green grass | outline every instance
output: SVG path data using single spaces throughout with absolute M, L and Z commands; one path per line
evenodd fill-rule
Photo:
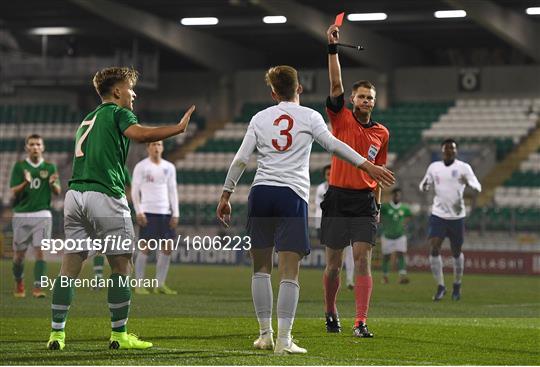
M 375 285 L 371 304 L 369 326 L 376 335 L 373 339 L 355 339 L 350 334 L 354 304 L 352 292 L 344 288 L 340 293 L 339 307 L 345 332 L 339 335 L 325 334 L 322 312 L 321 270 L 303 269 L 301 275 L 301 295 L 293 333 L 299 344 L 309 350 L 306 356 L 274 357 L 271 352 L 252 350 L 251 345 L 258 333 L 250 293 L 250 269 L 245 267 L 195 266 L 171 266 L 167 284 L 180 291 L 178 296 L 134 296 L 128 329 L 155 344 L 153 349 L 142 351 L 108 351 L 109 321 L 105 290 L 78 289 L 68 318 L 66 350 L 49 352 L 45 347 L 50 325 L 50 299 L 13 299 L 12 294 L 11 262 L 3 260 L 0 264 L 0 364 L 49 365 L 296 365 L 465 365 L 536 365 L 540 363 L 540 279 L 536 277 L 479 275 L 465 275 L 463 289 L 463 300 L 453 303 L 448 296 L 441 303 L 433 303 L 430 299 L 435 287 L 429 273 L 412 273 L 410 285 L 379 285 L 380 274 L 375 274 Z M 26 271 L 29 289 L 32 264 L 27 262 Z M 57 273 L 59 264 L 50 264 L 49 274 Z M 275 300 L 277 297 L 277 277 L 273 277 Z M 147 275 L 154 275 L 154 267 L 148 266 Z M 85 276 L 89 274 L 87 265 Z

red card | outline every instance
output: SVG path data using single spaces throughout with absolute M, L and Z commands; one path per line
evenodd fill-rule
M 333 23 L 337 26 L 341 26 L 343 22 L 344 14 L 346 13 L 342 12 L 338 14 L 335 19 L 335 23 Z

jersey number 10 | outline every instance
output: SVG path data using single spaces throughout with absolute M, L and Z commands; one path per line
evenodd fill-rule
M 280 135 L 286 136 L 286 145 L 282 146 L 278 144 L 278 139 L 272 139 L 272 144 L 275 149 L 279 151 L 286 151 L 292 144 L 292 136 L 289 131 L 293 128 L 294 124 L 293 118 L 285 114 L 280 116 L 274 121 L 273 126 L 279 126 L 282 121 L 286 121 L 288 124 L 286 129 L 280 130 Z

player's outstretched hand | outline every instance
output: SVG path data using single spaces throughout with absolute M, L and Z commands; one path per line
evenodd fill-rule
M 327 32 L 328 44 L 334 44 L 339 42 L 339 28 L 337 25 L 333 24 L 328 28 Z
M 393 172 L 382 166 L 375 165 L 368 161 L 366 161 L 359 167 L 371 176 L 374 180 L 378 182 L 381 187 L 387 187 L 392 186 L 395 182 L 395 178 Z
M 232 209 L 231 205 L 228 199 L 223 197 L 220 200 L 216 210 L 216 215 L 219 220 L 224 226 L 228 228 L 229 226 Z
M 181 128 L 181 133 L 185 132 L 190 121 L 190 118 L 192 114 L 195 110 L 195 105 L 192 105 L 185 113 L 181 120 L 178 124 Z

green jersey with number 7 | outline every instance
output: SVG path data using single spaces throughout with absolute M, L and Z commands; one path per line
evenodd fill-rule
M 69 184 L 70 189 L 81 192 L 92 191 L 100 192 L 115 198 L 119 198 L 125 195 L 125 185 L 127 179 L 124 168 L 129 148 L 129 139 L 122 133 L 129 127 L 139 122 L 132 111 L 112 103 L 103 103 L 88 115 L 80 125 L 76 133 L 75 152 L 73 163 L 73 174 Z

